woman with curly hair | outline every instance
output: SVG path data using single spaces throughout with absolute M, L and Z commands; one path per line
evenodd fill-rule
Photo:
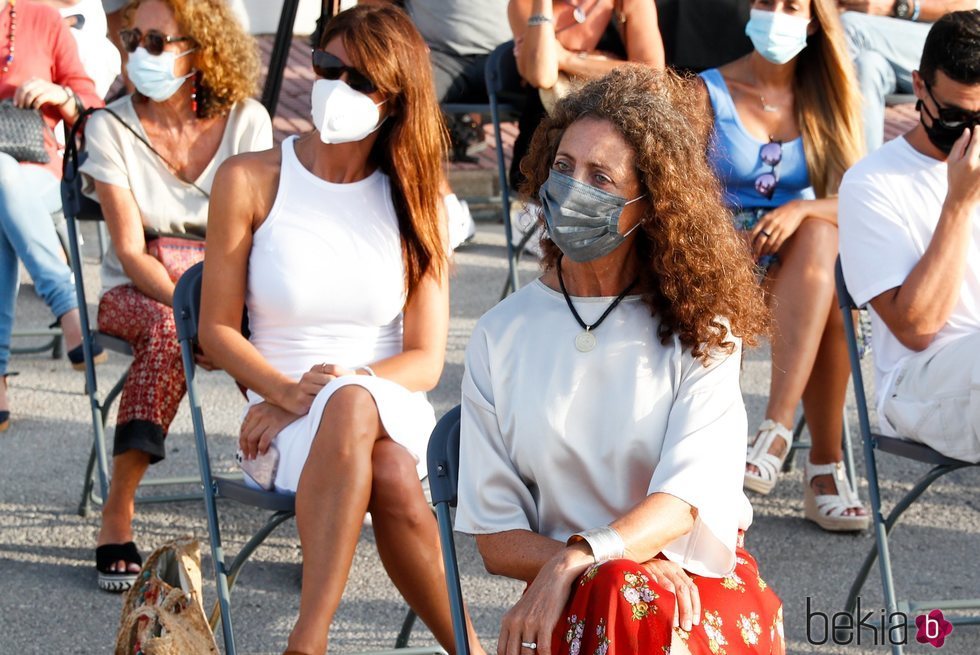
M 218 166 L 230 155 L 272 147 L 271 121 L 265 109 L 251 98 L 258 76 L 257 49 L 253 40 L 246 35 L 223 0 L 141 0 L 127 14 L 128 24 L 120 36 L 129 54 L 126 71 L 136 90 L 91 117 L 86 128 L 88 158 L 81 169 L 101 204 L 112 242 L 102 267 L 103 294 L 99 304 L 98 329 L 129 342 L 135 355 L 121 398 L 114 440 L 112 485 L 104 506 L 96 553 L 99 587 L 110 592 L 129 588 L 142 560 L 132 538 L 135 491 L 148 466 L 165 457 L 164 439 L 186 389 L 171 307 L 176 278 L 191 262 L 157 257 L 151 239 L 162 234 L 205 236 L 210 191 Z
M 837 190 L 844 172 L 861 157 L 863 148 L 859 94 L 834 0 L 754 0 L 746 30 L 755 47 L 751 54 L 701 74 L 705 91 L 700 104 L 714 118 L 715 140 L 712 158 L 737 226 L 757 258 L 773 319 L 771 383 L 765 415 L 747 450 L 744 487 L 762 495 L 772 491 L 792 444 L 794 413 L 801 400 L 813 444 L 804 468 L 805 517 L 828 531 L 865 530 L 870 518 L 844 475 L 841 420 L 849 371 L 841 315 L 834 302 L 834 267 L 837 254 Z
M 721 189 L 706 160 L 708 120 L 698 112 L 697 82 L 628 64 L 563 99 L 535 134 L 525 163 L 526 193 L 540 198 L 547 236 L 542 239 L 544 274 L 480 318 L 467 350 L 463 389 L 457 531 L 473 534 L 488 571 L 527 582 L 527 591 L 504 618 L 498 644 L 500 655 L 543 653 L 719 653 L 783 653 L 781 605 L 742 543 L 752 514 L 741 488 L 746 416 L 739 386 L 740 351 L 766 329 L 766 309 L 749 258 L 722 203 Z

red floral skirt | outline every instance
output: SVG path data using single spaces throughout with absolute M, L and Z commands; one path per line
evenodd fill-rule
M 781 601 L 759 574 L 757 563 L 745 549 L 740 533 L 736 554 L 736 567 L 728 577 L 716 578 L 690 575 L 698 589 L 702 611 L 700 623 L 689 632 L 673 627 L 675 604 L 673 593 L 650 581 L 642 566 L 630 560 L 614 560 L 591 568 L 578 579 L 552 639 L 552 652 L 558 655 L 605 655 L 668 654 L 674 634 L 683 641 L 692 655 L 785 654 Z

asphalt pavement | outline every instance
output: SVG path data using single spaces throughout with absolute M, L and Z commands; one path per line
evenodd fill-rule
M 97 590 L 93 548 L 99 522 L 97 510 L 82 518 L 77 511 L 92 436 L 82 374 L 71 370 L 66 359 L 53 360 L 48 354 L 14 355 L 10 368 L 21 373 L 11 381 L 12 427 L 0 436 L 0 654 L 112 652 L 122 599 Z M 881 632 L 860 629 L 861 645 L 814 644 L 825 639 L 822 616 L 839 612 L 861 559 L 874 542 L 871 534 L 832 535 L 803 520 L 801 471 L 797 466 L 768 497 L 751 496 L 756 516 L 746 545 L 758 560 L 764 577 L 783 599 L 790 654 L 887 653 Z M 940 482 L 911 510 L 893 534 L 892 559 L 900 594 L 923 598 L 980 597 L 980 511 L 980 470 L 956 472 Z M 290 522 L 272 536 L 244 569 L 233 595 L 234 624 L 240 653 L 281 653 L 298 607 L 301 555 L 294 525 Z M 456 254 L 452 293 L 452 317 L 446 368 L 439 386 L 430 396 L 439 415 L 458 402 L 465 344 L 478 317 L 497 302 L 507 271 L 501 225 L 481 222 L 476 239 Z M 350 653 L 392 646 L 406 607 L 379 564 L 370 527 L 365 527 L 331 638 L 331 652 Z M 500 618 L 520 594 L 522 585 L 486 574 L 470 538 L 458 537 L 463 586 L 477 628 L 487 648 L 494 645 Z M 196 501 L 139 506 L 135 538 L 144 552 L 175 536 L 193 534 L 203 539 L 205 577 L 211 574 L 203 503 Z M 242 397 L 222 372 L 200 375 L 215 467 L 232 470 Z M 153 477 L 195 474 L 196 462 L 189 414 L 184 406 L 172 426 L 167 460 L 152 471 Z M 748 351 L 744 361 L 743 388 L 752 427 L 760 421 L 768 386 L 768 349 Z M 224 502 L 220 507 L 226 552 L 234 552 L 263 521 L 263 514 Z M 888 507 L 925 467 L 884 458 L 879 465 L 885 502 Z M 19 292 L 17 328 L 44 327 L 52 319 L 28 282 Z M 957 626 L 940 652 L 945 655 L 980 653 L 980 627 Z M 861 595 L 861 606 L 875 618 L 881 615 L 882 595 L 876 568 Z M 97 289 L 96 238 L 90 229 L 87 235 L 85 274 L 90 289 Z M 126 358 L 114 356 L 98 370 L 103 385 L 124 369 Z M 432 635 L 421 625 L 412 635 L 412 645 L 433 644 Z M 909 631 L 909 653 L 934 652 L 931 646 L 914 644 L 915 627 Z M 534 261 L 521 265 L 523 281 L 537 276 Z M 863 459 L 859 443 L 855 455 L 863 478 Z M 209 582 L 204 592 L 209 603 L 215 598 Z M 856 417 L 850 403 L 849 419 L 856 434 Z M 38 340 L 17 339 L 15 345 L 25 346 Z M 862 482 L 860 494 L 867 499 L 867 486 Z

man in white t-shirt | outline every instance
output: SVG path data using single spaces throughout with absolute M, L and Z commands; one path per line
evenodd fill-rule
M 888 143 L 855 165 L 845 176 L 840 189 L 839 215 L 841 260 L 848 289 L 858 305 L 871 303 L 878 412 L 881 431 L 924 443 L 947 456 L 973 462 L 980 462 L 980 10 L 952 12 L 935 23 L 927 37 L 919 70 L 912 73 L 920 123 L 907 134 Z

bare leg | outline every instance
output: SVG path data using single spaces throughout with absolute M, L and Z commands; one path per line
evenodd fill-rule
M 771 269 L 766 284 L 773 316 L 772 365 L 769 400 L 765 417 L 791 428 L 796 407 L 802 396 L 813 368 L 834 295 L 834 266 L 837 250 L 837 228 L 831 224 L 818 219 L 806 219 L 779 252 L 780 264 Z M 776 438 L 769 452 L 780 457 L 785 452 L 787 445 L 782 438 Z M 747 465 L 748 471 L 758 471 L 754 465 Z
M 296 499 L 296 519 L 304 558 L 299 616 L 288 641 L 287 649 L 314 655 L 321 655 L 327 650 L 329 629 L 346 584 L 364 516 L 368 507 L 372 483 L 372 454 L 376 440 L 384 435 L 376 405 L 369 391 L 352 384 L 336 391 L 327 404 L 300 479 Z
M 843 318 L 835 302 L 829 313 L 813 369 L 802 398 L 806 418 L 812 444 L 808 460 L 813 464 L 828 464 L 842 461 L 842 410 L 845 404 L 849 370 L 849 364 L 844 333 Z M 837 493 L 832 475 L 818 475 L 813 478 L 811 485 L 817 495 L 833 495 Z M 868 514 L 864 507 L 858 506 L 844 510 L 844 516 L 858 516 Z
M 449 653 L 455 653 L 445 573 L 440 554 L 440 543 L 436 522 L 419 483 L 414 459 L 406 449 L 390 439 L 386 438 L 376 442 L 373 454 L 374 477 L 369 510 L 371 514 L 379 554 L 389 576 L 404 598 Z M 467 615 L 468 638 L 471 652 L 475 655 L 484 653 L 471 623 Z
M 108 495 L 102 511 L 102 523 L 96 545 L 117 544 L 125 543 L 132 540 L 132 522 L 135 512 L 135 497 L 138 486 L 149 465 L 149 454 L 138 450 L 129 450 L 114 457 L 111 482 Z M 126 562 L 119 561 L 112 569 L 117 572 L 127 571 Z M 131 572 L 138 572 L 140 567 L 131 562 L 127 569 Z
M 78 309 L 73 309 L 59 317 L 59 322 L 64 336 L 66 348 L 71 350 L 81 345 L 82 338 L 79 311 Z

